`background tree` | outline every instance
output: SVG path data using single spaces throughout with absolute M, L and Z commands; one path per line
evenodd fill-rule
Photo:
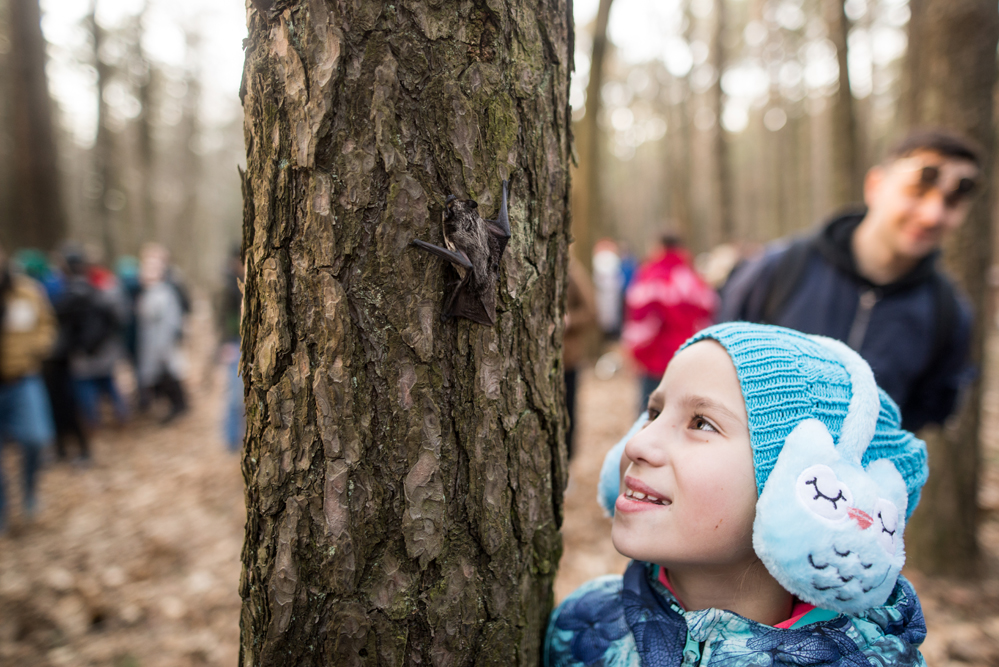
M 713 178 L 717 189 L 717 217 L 718 241 L 731 242 L 735 240 L 735 232 L 732 207 L 732 181 L 727 138 L 721 121 L 724 110 L 724 98 L 721 80 L 721 75 L 726 65 L 725 42 L 727 23 L 727 8 L 724 0 L 713 0 L 711 39 L 710 44 L 712 64 L 714 71 L 714 81 L 710 88 L 710 106 L 715 120 L 711 129 Z
M 572 25 L 567 3 L 514 0 L 478 4 L 413 0 L 391 5 L 375 0 L 336 5 L 309 0 L 279 3 L 256 0 L 250 11 L 243 95 L 247 152 L 244 231 L 247 271 L 243 340 L 248 432 L 243 462 L 248 512 L 242 574 L 241 662 L 248 665 L 455 664 L 536 665 L 551 602 L 551 585 L 561 548 L 558 531 L 565 474 L 560 348 L 568 236 L 569 89 Z M 496 327 L 439 319 L 443 294 L 457 275 L 440 261 L 407 245 L 415 237 L 442 244 L 440 222 L 446 194 L 475 198 L 486 215 L 497 210 L 502 179 L 511 180 L 512 237 L 502 264 Z
M 838 69 L 838 85 L 831 104 L 831 139 L 829 143 L 831 156 L 830 179 L 831 202 L 834 209 L 863 201 L 862 188 L 863 175 L 858 144 L 858 133 L 853 93 L 851 89 L 848 64 L 848 42 L 850 23 L 845 11 L 843 0 L 823 0 L 830 38 L 836 49 Z
M 96 77 L 97 129 L 93 148 L 91 152 L 92 162 L 93 190 L 92 195 L 95 219 L 103 251 L 107 257 L 115 257 L 123 234 L 123 227 L 120 223 L 118 212 L 123 211 L 125 195 L 117 179 L 118 164 L 116 141 L 111 129 L 110 110 L 107 91 L 112 78 L 113 68 L 106 51 L 107 47 L 107 32 L 97 20 L 98 0 L 92 0 L 88 23 L 91 33 L 92 55 Z
M 992 220 L 992 170 L 995 129 L 993 97 L 996 79 L 996 49 L 999 38 L 999 16 L 995 4 L 981 0 L 921 0 L 913 6 L 913 26 L 919 26 L 911 57 L 919 59 L 909 64 L 909 72 L 919 84 L 918 92 L 910 97 L 909 117 L 915 125 L 941 125 L 975 139 L 984 149 L 983 190 L 962 228 L 950 239 L 945 250 L 947 268 L 969 296 L 977 314 L 971 354 L 974 364 L 982 368 L 986 335 L 991 321 L 986 276 L 992 263 L 993 243 Z M 978 493 L 981 456 L 979 435 L 982 407 L 982 373 L 977 373 L 959 413 L 946 429 L 925 434 L 930 451 L 931 474 L 921 503 L 913 517 L 909 551 L 911 562 L 927 572 L 970 576 L 978 567 Z
M 572 234 L 575 242 L 574 253 L 588 271 L 591 267 L 594 244 L 597 236 L 607 227 L 604 223 L 602 170 L 602 134 L 598 120 L 601 109 L 601 94 L 607 49 L 607 32 L 612 0 L 600 0 L 593 29 L 589 74 L 587 85 L 584 117 L 576 124 L 575 136 L 578 165 L 575 176 L 577 186 L 572 189 L 573 203 Z
M 13 110 L 10 93 L 12 82 L 10 62 L 11 43 L 9 25 L 9 2 L 0 2 L 0 94 L 0 145 L 0 220 L 12 220 L 13 177 L 12 160 L 13 141 L 11 135 L 13 129 L 11 119 Z M 0 225 L 0 243 L 9 242 L 7 225 Z
M 58 156 L 54 132 L 52 107 L 46 76 L 46 45 L 41 28 L 41 14 L 38 0 L 11 0 L 8 5 L 10 51 L 7 56 L 10 67 L 10 111 L 12 151 L 11 160 L 18 168 L 10 170 L 13 183 L 10 219 L 4 226 L 4 240 L 9 247 L 28 245 L 51 249 L 66 232 L 66 219 L 62 204 Z

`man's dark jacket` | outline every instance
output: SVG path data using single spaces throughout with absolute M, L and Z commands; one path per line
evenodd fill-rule
M 807 243 L 804 262 L 797 271 L 786 271 L 787 260 L 781 259 L 793 245 L 782 241 L 767 249 L 762 256 L 739 266 L 723 288 L 719 321 L 740 320 L 771 323 L 848 342 L 871 365 L 878 383 L 900 406 L 903 427 L 913 431 L 929 423 L 942 423 L 953 410 L 960 389 L 970 375 L 967 360 L 970 343 L 972 317 L 970 307 L 936 266 L 939 251 L 925 257 L 912 271 L 893 283 L 877 286 L 858 274 L 851 249 L 851 236 L 863 218 L 863 212 L 836 217 L 814 236 L 794 243 Z M 790 273 L 798 275 L 776 313 L 767 313 L 769 293 Z M 951 308 L 941 308 L 942 298 L 948 298 Z

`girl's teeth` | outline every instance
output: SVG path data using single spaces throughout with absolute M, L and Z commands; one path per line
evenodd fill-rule
M 657 498 L 652 496 L 647 496 L 646 499 L 650 502 L 657 503 L 661 500 Z
M 642 500 L 646 497 L 644 493 L 638 492 L 637 491 L 633 493 L 633 497 L 638 500 Z

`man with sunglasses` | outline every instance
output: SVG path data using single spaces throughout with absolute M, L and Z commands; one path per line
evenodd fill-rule
M 798 239 L 777 241 L 760 256 L 737 268 L 723 288 L 719 321 L 740 320 L 771 323 L 842 340 L 860 353 L 873 368 L 878 383 L 900 405 L 903 427 L 912 431 L 930 423 L 942 423 L 954 409 L 959 390 L 968 376 L 967 357 L 971 332 L 971 309 L 936 265 L 944 239 L 964 222 L 980 178 L 981 159 L 977 148 L 965 139 L 942 130 L 922 130 L 909 135 L 889 152 L 886 159 L 867 173 L 864 184 L 865 209 L 835 216 L 814 233 Z

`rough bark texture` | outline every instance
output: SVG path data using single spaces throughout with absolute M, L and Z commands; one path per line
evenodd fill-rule
M 242 369 L 246 379 L 247 433 L 243 464 L 248 512 L 242 574 L 241 665 L 537 665 L 559 556 L 562 491 L 566 479 L 561 350 L 568 237 L 569 75 L 572 64 L 571 8 L 565 2 L 400 0 L 392 4 L 371 0 L 255 0 L 248 13 L 250 35 L 243 86 L 248 164 L 244 180 L 244 236 L 247 266 Z M 446 194 L 475 198 L 484 214 L 494 217 L 503 179 L 510 179 L 512 237 L 501 265 L 497 324 L 490 328 L 463 320 L 440 322 L 441 302 L 456 274 L 438 259 L 407 245 L 413 237 L 443 245 L 440 221 Z
M 597 237 L 603 227 L 602 178 L 601 148 L 603 139 L 598 120 L 601 107 L 601 94 L 608 41 L 607 31 L 612 0 L 600 0 L 595 21 L 584 116 L 578 124 L 576 139 L 578 166 L 574 176 L 575 186 L 572 191 L 572 234 L 574 242 L 573 253 L 589 273 L 592 267 L 593 248 Z
M 62 204 L 57 152 L 52 117 L 52 103 L 49 95 L 45 70 L 46 58 L 46 45 L 41 28 L 41 14 L 38 0 L 10 0 L 8 7 L 11 48 L 8 58 L 11 66 L 11 110 L 13 150 L 13 187 L 12 216 L 4 227 L 4 240 L 12 247 L 30 246 L 51 249 L 61 240 L 66 230 L 66 219 Z
M 992 262 L 992 170 L 994 141 L 993 92 L 996 80 L 996 49 L 999 38 L 999 14 L 994 3 L 983 0 L 923 0 L 913 5 L 915 25 L 928 27 L 920 31 L 918 44 L 910 42 L 910 53 L 919 60 L 908 67 L 919 87 L 911 97 L 914 106 L 908 113 L 916 125 L 940 125 L 962 133 L 979 142 L 985 150 L 984 191 L 977 199 L 967 220 L 948 242 L 945 253 L 947 267 L 970 298 L 976 314 L 971 360 L 981 369 L 988 319 L 986 273 Z M 966 395 L 959 413 L 943 431 L 926 434 L 930 453 L 930 478 L 907 534 L 909 561 L 929 573 L 971 576 L 978 565 L 977 524 L 977 498 L 980 460 L 979 431 L 981 421 L 982 373 L 978 373 Z

